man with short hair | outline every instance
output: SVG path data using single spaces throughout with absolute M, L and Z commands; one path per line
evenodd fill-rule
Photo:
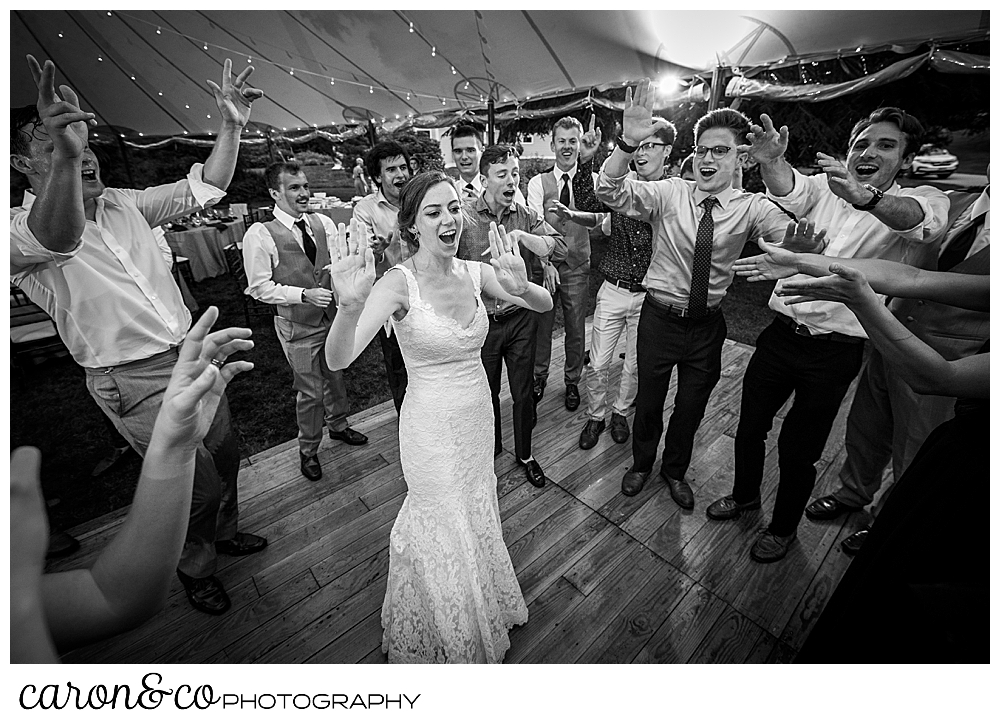
M 508 236 L 517 241 L 531 280 L 540 284 L 542 277 L 541 259 L 560 258 L 566 251 L 561 235 L 534 212 L 514 201 L 519 175 L 517 155 L 509 145 L 494 145 L 483 150 L 480 163 L 484 189 L 481 197 L 464 201 L 463 209 L 468 219 L 459 242 L 458 257 L 468 261 L 481 261 L 488 252 L 490 221 L 504 227 Z M 534 312 L 484 294 L 483 299 L 489 319 L 489 330 L 481 352 L 491 390 L 495 424 L 495 457 L 503 450 L 499 402 L 502 366 L 506 363 L 508 380 L 513 403 L 513 420 L 515 452 L 518 463 L 524 467 L 527 479 L 533 486 L 542 487 L 545 483 L 544 473 L 532 454 L 531 444 L 533 404 L 531 384 L 535 353 L 536 321 Z
M 599 268 L 605 278 L 597 294 L 590 347 L 590 361 L 585 374 L 587 393 L 587 420 L 578 443 L 582 449 L 593 449 L 606 426 L 608 374 L 622 332 L 626 333 L 626 353 L 617 396 L 611 411 L 610 431 L 613 441 L 623 445 L 631 434 L 626 416 L 633 409 L 638 385 L 636 365 L 636 338 L 640 313 L 646 294 L 643 284 L 652 253 L 652 227 L 646 222 L 611 212 L 611 239 Z M 656 181 L 662 178 L 677 133 L 673 124 L 661 118 L 653 118 L 661 127 L 640 143 L 633 160 L 634 169 L 628 177 L 645 181 Z M 603 212 L 609 210 L 596 197 L 591 174 L 594 156 L 601 141 L 601 132 L 592 116 L 590 129 L 581 140 L 579 172 L 572 183 L 577 208 L 585 212 Z M 554 201 L 554 212 L 576 222 L 579 212 L 571 211 Z
M 336 226 L 327 216 L 307 213 L 310 194 L 308 178 L 297 162 L 276 162 L 265 169 L 265 183 L 275 204 L 272 221 L 253 224 L 245 233 L 242 250 L 248 283 L 245 293 L 260 301 L 276 306 L 275 331 L 293 373 L 293 387 L 296 391 L 296 413 L 301 472 L 308 480 L 318 480 L 323 476 L 317 455 L 322 437 L 324 418 L 331 438 L 354 446 L 368 443 L 367 437 L 349 427 L 347 419 L 350 406 L 342 371 L 331 371 L 326 363 L 324 344 L 337 309 L 331 288 L 328 267 L 330 263 L 329 240 L 336 237 Z
M 483 184 L 480 172 L 480 160 L 484 145 L 482 130 L 476 126 L 468 123 L 461 123 L 452 129 L 450 134 L 453 160 L 459 173 L 459 178 L 456 183 L 460 196 L 463 200 L 474 200 L 483 194 Z M 514 194 L 514 201 L 524 206 L 528 205 L 518 187 Z
M 845 394 L 861 368 L 866 333 L 852 312 L 841 303 L 818 301 L 787 307 L 779 296 L 782 280 L 768 302 L 777 317 L 760 335 L 744 375 L 740 417 L 735 443 L 735 473 L 732 493 L 712 503 L 705 513 L 714 520 L 738 518 L 743 510 L 760 508 L 766 438 L 777 412 L 794 393 L 794 403 L 784 419 L 778 441 L 779 481 L 771 522 L 754 543 L 749 554 L 755 561 L 767 563 L 783 559 L 796 536 L 797 527 L 815 483 L 817 463 Z M 882 258 L 922 267 L 933 259 L 936 243 L 947 226 L 948 200 L 942 192 L 929 186 L 902 189 L 894 179 L 911 164 L 924 130 L 918 120 L 898 108 L 881 108 L 857 122 L 850 135 L 846 165 L 827 153 L 816 154 L 822 173 L 807 178 L 783 159 L 788 143 L 788 127 L 776 129 L 768 116 L 761 115 L 761 125 L 752 125 L 748 150 L 758 162 L 769 197 L 800 218 L 806 215 L 831 232 L 825 256 L 849 258 Z
M 376 259 L 376 275 L 379 279 L 387 270 L 407 257 L 406 245 L 401 239 L 397 226 L 399 195 L 403 187 L 410 178 L 409 155 L 403 146 L 393 141 L 382 141 L 374 145 L 367 154 L 365 159 L 367 174 L 374 180 L 375 191 L 357 203 L 354 209 L 354 217 L 366 227 Z M 389 388 L 398 414 L 405 394 L 407 376 L 404 361 L 397 340 L 390 327 L 381 329 L 377 335 L 381 346 Z
M 144 456 L 150 443 L 153 426 L 178 357 L 178 349 L 190 329 L 191 317 L 150 228 L 213 204 L 223 197 L 235 170 L 241 132 L 248 121 L 251 102 L 263 94 L 246 83 L 252 66 L 233 78 L 231 60 L 225 61 L 221 86 L 209 81 L 223 124 L 205 165 L 194 164 L 185 180 L 140 190 L 106 188 L 101 181 L 99 163 L 88 145 L 87 123 L 95 116 L 80 109 L 76 94 L 64 85 L 56 95 L 53 63 L 47 60 L 42 68 L 30 54 L 27 58 L 38 88 L 37 105 L 11 110 L 11 165 L 32 184 L 21 207 L 10 209 L 10 279 L 50 315 L 75 361 L 85 369 L 88 391 L 134 449 Z M 237 531 L 238 513 L 237 482 L 240 460 L 238 442 L 232 430 L 227 399 L 223 395 L 211 427 L 197 451 L 190 520 L 177 572 L 193 607 L 205 613 L 223 614 L 232 604 L 216 575 L 217 554 L 244 555 L 263 550 L 266 539 Z M 230 347 L 214 361 L 219 367 L 238 347 Z
M 552 170 L 532 177 L 528 184 L 528 206 L 561 234 L 566 242 L 567 256 L 554 264 L 554 268 L 545 270 L 556 282 L 556 296 L 562 307 L 565 330 L 564 403 L 567 410 L 575 411 L 580 403 L 579 384 L 582 373 L 585 349 L 585 323 L 589 299 L 590 243 L 589 228 L 600 225 L 603 215 L 578 210 L 574 202 L 573 182 L 578 172 L 578 160 L 583 127 L 579 120 L 568 116 L 558 119 L 553 126 L 550 147 L 555 156 L 555 165 Z M 555 305 L 552 310 L 539 315 L 533 388 L 535 402 L 541 401 L 547 381 L 551 356 L 551 339 L 555 316 Z M 577 212 L 572 224 L 555 210 L 560 207 Z
M 640 144 L 666 124 L 652 120 L 653 95 L 647 78 L 638 84 L 633 104 L 631 89 L 627 90 L 622 136 L 598 177 L 597 196 L 610 208 L 626 216 L 652 224 L 653 252 L 644 282 L 647 291 L 640 314 L 637 336 L 638 385 L 633 441 L 633 464 L 622 480 L 622 493 L 631 496 L 640 492 L 651 473 L 662 432 L 663 409 L 673 368 L 678 367 L 677 391 L 666 435 L 660 473 L 677 505 L 688 510 L 694 507 L 694 494 L 685 477 L 692 455 L 694 439 L 712 392 L 721 375 L 721 353 L 728 329 L 720 306 L 733 277 L 732 267 L 747 240 L 760 237 L 810 251 L 818 248 L 809 224 L 796 225 L 775 205 L 762 196 L 735 190 L 732 186 L 734 171 L 744 155 L 737 149 L 749 128 L 749 118 L 729 108 L 717 109 L 702 116 L 695 125 L 695 183 L 673 177 L 651 182 L 628 177 L 628 166 Z

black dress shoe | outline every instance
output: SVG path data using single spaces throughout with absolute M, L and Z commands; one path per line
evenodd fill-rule
M 580 436 L 579 443 L 580 448 L 586 450 L 593 448 L 596 444 L 601 434 L 605 428 L 605 422 L 602 420 L 588 420 Z
M 518 460 L 518 463 L 524 467 L 527 480 L 535 487 L 542 488 L 545 484 L 545 476 L 539 464 L 533 459 L 526 461 Z
M 330 430 L 330 439 L 337 440 L 344 442 L 349 445 L 356 446 L 364 445 L 368 443 L 368 437 L 365 435 L 354 430 L 348 427 L 340 431 L 336 431 Z
M 843 553 L 852 557 L 858 553 L 865 541 L 869 532 L 869 528 L 863 528 L 844 539 L 841 543 L 841 549 Z
M 808 519 L 813 520 L 831 520 L 836 518 L 843 514 L 856 512 L 862 509 L 858 507 L 847 506 L 831 495 L 827 495 L 816 499 L 805 508 L 805 514 Z
M 694 497 L 693 492 L 689 484 L 683 479 L 678 480 L 672 478 L 661 472 L 660 476 L 667 484 L 670 489 L 670 493 L 672 498 L 681 508 L 691 510 L 694 506 Z
M 52 530 L 49 535 L 46 559 L 60 558 L 68 556 L 74 553 L 80 549 L 81 545 L 79 541 L 64 531 Z
M 300 471 L 306 478 L 312 481 L 319 480 L 322 476 L 322 472 L 317 455 L 307 456 L 300 454 Z
M 232 539 L 228 540 L 217 541 L 215 545 L 218 553 L 231 556 L 241 556 L 256 553 L 264 549 L 267 545 L 267 540 L 263 537 L 248 533 L 238 532 Z
M 189 601 L 196 610 L 213 615 L 220 615 L 228 611 L 231 606 L 231 602 L 220 581 L 214 575 L 203 578 L 194 578 L 187 575 L 178 570 L 177 575 L 183 585 Z
M 618 444 L 623 444 L 628 440 L 630 433 L 629 427 L 627 419 L 623 416 L 613 412 L 611 416 L 610 429 L 611 436 L 614 442 Z
M 580 396 L 578 388 L 576 384 L 567 384 L 565 391 L 565 406 L 567 410 L 574 411 L 578 409 L 580 402 Z
M 543 397 L 546 384 L 546 379 L 534 378 L 532 394 L 535 404 L 539 403 Z
M 624 474 L 621 486 L 622 493 L 627 496 L 633 496 L 641 492 L 647 479 L 650 475 L 650 471 L 644 472 L 637 472 L 631 469 Z

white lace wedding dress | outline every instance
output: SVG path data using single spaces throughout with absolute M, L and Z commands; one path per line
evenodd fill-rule
M 399 264 L 408 283 L 409 311 L 402 321 L 393 320 L 407 370 L 408 381 L 399 423 L 400 457 L 408 492 L 391 532 L 388 583 L 382 611 L 383 647 L 391 663 L 464 662 L 500 663 L 509 647 L 508 629 L 527 621 L 528 612 L 502 536 L 493 463 L 494 421 L 487 378 L 480 356 L 489 325 L 480 293 L 480 263 L 455 261 L 466 264 L 476 292 L 477 308 L 473 321 L 464 328 L 454 319 L 437 315 L 429 303 L 422 300 L 413 272 Z

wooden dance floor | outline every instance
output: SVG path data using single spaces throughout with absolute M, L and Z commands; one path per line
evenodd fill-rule
M 573 414 L 563 406 L 562 337 L 555 340 L 549 385 L 539 409 L 532 450 L 549 478 L 544 489 L 530 486 L 513 456 L 510 397 L 505 383 L 503 401 L 505 450 L 495 463 L 503 531 L 529 610 L 529 622 L 512 630 L 507 663 L 694 663 L 787 662 L 794 658 L 849 563 L 837 544 L 868 521 L 863 512 L 828 524 L 803 520 L 789 555 L 777 564 L 757 565 L 748 555 L 755 533 L 769 518 L 776 490 L 777 436 L 783 410 L 768 441 L 762 511 L 753 512 L 732 523 L 706 519 L 705 507 L 732 489 L 734 437 L 738 420 L 742 377 L 753 348 L 727 340 L 723 355 L 723 373 L 700 428 L 688 477 L 697 498 L 694 511 L 683 511 L 672 501 L 665 483 L 653 477 L 639 496 L 628 498 L 620 493 L 620 481 L 631 460 L 631 443 L 615 444 L 606 430 L 595 449 L 581 451 L 577 442 L 585 421 L 585 403 Z M 296 441 L 289 441 L 245 460 L 240 478 L 241 530 L 267 536 L 270 545 L 260 554 L 241 558 L 220 557 L 219 576 L 232 597 L 233 609 L 217 618 L 193 611 L 176 579 L 165 609 L 139 628 L 104 642 L 66 654 L 67 663 L 382 663 L 380 612 L 386 585 L 389 532 L 405 495 L 397 442 L 397 418 L 391 401 L 351 417 L 352 426 L 370 436 L 369 445 L 355 448 L 326 439 L 319 454 L 325 477 L 312 483 L 300 475 Z M 48 568 L 52 571 L 86 565 L 119 528 L 125 509 L 70 530 L 83 543 L 81 552 Z M 844 423 L 852 387 L 818 467 L 817 495 L 832 489 L 843 458 Z M 622 362 L 616 355 L 611 388 L 615 390 Z M 672 389 L 664 417 L 672 411 Z

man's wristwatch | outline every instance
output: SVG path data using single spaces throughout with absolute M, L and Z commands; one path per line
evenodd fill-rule
M 306 296 L 306 290 L 304 287 L 302 290 L 300 299 L 303 304 L 307 303 Z
M 864 184 L 863 188 L 873 194 L 872 199 L 867 203 L 862 205 L 856 204 L 851 204 L 856 210 L 869 211 L 875 208 L 878 203 L 882 200 L 884 193 L 880 190 L 870 184 Z
M 632 146 L 625 142 L 623 138 L 620 135 L 616 140 L 617 147 L 626 153 L 631 154 L 635 153 L 638 150 L 638 146 Z

